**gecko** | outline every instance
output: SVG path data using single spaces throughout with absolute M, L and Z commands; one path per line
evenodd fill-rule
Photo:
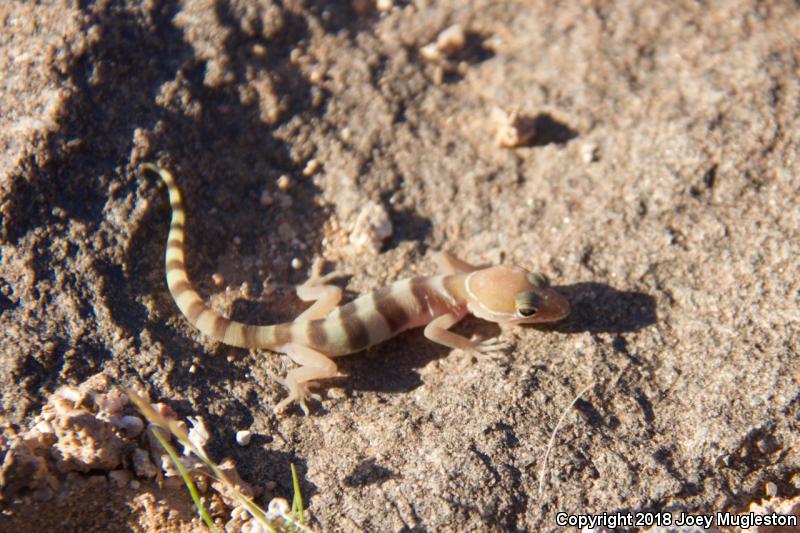
M 287 389 L 288 395 L 274 407 L 276 413 L 295 401 L 308 416 L 307 399 L 321 399 L 309 391 L 309 384 L 337 375 L 337 366 L 332 358 L 359 352 L 410 329 L 424 326 L 424 336 L 435 343 L 470 353 L 480 358 L 501 356 L 508 344 L 498 339 L 478 340 L 467 338 L 449 330 L 468 314 L 501 325 L 511 325 L 555 322 L 569 315 L 570 305 L 567 299 L 552 287 L 546 276 L 515 265 L 476 267 L 442 251 L 434 256 L 440 275 L 405 279 L 363 295 L 341 306 L 342 289 L 327 282 L 339 275 L 335 272 L 321 276 L 317 261 L 307 282 L 296 287 L 297 297 L 312 304 L 291 322 L 268 325 L 247 324 L 226 318 L 209 307 L 194 289 L 187 275 L 184 252 L 184 224 L 186 219 L 180 191 L 171 172 L 149 163 L 141 168 L 158 174 L 167 187 L 171 209 L 171 222 L 166 245 L 165 262 L 167 286 L 178 308 L 191 325 L 204 334 L 227 345 L 254 350 L 269 350 L 287 355 L 300 367 L 290 370 L 284 378 L 270 376 Z

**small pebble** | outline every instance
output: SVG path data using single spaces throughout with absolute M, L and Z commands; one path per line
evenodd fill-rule
M 385 12 L 389 11 L 392 9 L 393 5 L 393 0 L 377 0 L 376 6 L 378 10 Z
M 135 480 L 131 480 L 128 485 L 131 489 L 136 490 L 140 488 L 140 482 L 134 479 Z
M 777 485 L 773 482 L 767 482 L 765 486 L 765 491 L 767 496 L 771 498 L 777 496 L 778 492 L 778 489 Z
M 288 514 L 289 508 L 288 502 L 283 498 L 278 497 L 271 500 L 268 505 L 268 516 L 279 517 L 285 516 Z
M 250 443 L 252 436 L 252 432 L 248 430 L 242 430 L 236 432 L 236 441 L 238 445 L 242 446 L 246 446 Z
M 535 138 L 537 131 L 535 117 L 515 111 L 507 113 L 497 109 L 492 112 L 492 119 L 496 124 L 496 132 L 495 141 L 497 145 L 502 148 L 515 148 L 523 146 L 529 146 Z
M 193 364 L 189 367 L 188 371 L 191 375 L 192 374 L 196 373 L 197 369 L 196 365 L 194 364 Z
M 225 282 L 225 280 L 221 273 L 214 273 L 211 277 L 214 285 L 219 288 L 223 286 Z
M 599 150 L 597 145 L 588 141 L 581 146 L 581 156 L 584 162 L 587 163 L 595 162 L 599 160 Z
M 303 267 L 303 262 L 301 259 L 297 258 L 293 258 L 290 264 L 293 270 L 298 270 Z
M 120 418 L 120 425 L 125 432 L 128 438 L 135 438 L 140 435 L 144 428 L 144 423 L 138 416 L 127 415 Z
M 188 441 L 197 448 L 203 450 L 210 438 L 210 434 L 205 425 L 204 420 L 198 416 L 196 417 L 187 417 L 192 426 L 188 433 Z
M 310 159 L 307 163 L 303 171 L 303 175 L 309 176 L 316 172 L 320 165 L 319 161 L 315 159 Z
M 226 358 L 227 362 L 229 363 L 233 363 L 235 361 L 235 357 L 232 355 L 228 355 Z
M 242 240 L 241 239 L 239 236 L 234 236 L 233 239 L 233 243 L 237 246 L 241 245 Z
M 278 188 L 282 191 L 284 191 L 288 190 L 291 184 L 291 183 L 290 179 L 288 175 L 283 175 L 278 178 L 277 183 Z
M 324 68 L 320 67 L 314 67 L 311 71 L 309 75 L 309 81 L 315 84 L 318 84 L 323 81 L 326 73 Z
M 463 27 L 459 24 L 455 24 L 442 31 L 438 36 L 436 41 L 425 46 L 420 49 L 420 54 L 425 60 L 434 62 L 439 61 L 444 58 L 450 58 L 454 56 L 466 46 L 466 34 Z

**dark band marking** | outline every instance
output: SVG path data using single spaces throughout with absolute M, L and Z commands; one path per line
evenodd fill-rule
M 323 347 L 327 344 L 328 336 L 324 327 L 324 320 L 312 320 L 307 323 L 307 335 L 309 344 L 314 348 L 319 348 Z
M 344 330 L 348 340 L 349 348 L 355 351 L 365 348 L 369 345 L 369 335 L 366 326 L 357 314 L 356 305 L 352 302 L 341 307 L 339 314 L 341 320 L 341 324 Z
M 206 308 L 205 304 L 199 300 L 194 300 L 189 306 L 185 313 L 190 322 L 194 324 Z
M 175 230 L 181 230 L 181 232 L 184 228 L 184 224 L 181 222 L 172 222 L 170 225 L 170 231 Z
M 173 211 L 179 212 L 183 212 L 183 204 L 181 200 L 179 200 L 172 202 L 171 200 L 170 205 Z
M 291 340 L 291 323 L 283 323 L 275 326 L 275 346 L 280 346 L 289 343 Z
M 186 280 L 182 280 L 170 285 L 168 285 L 175 299 L 185 292 L 193 290 L 190 283 Z
M 376 311 L 381 315 L 393 334 L 402 330 L 410 322 L 410 317 L 402 305 L 400 305 L 391 293 L 391 287 L 384 287 L 372 293 Z
M 211 336 L 220 339 L 224 339 L 227 330 L 231 323 L 231 320 L 219 315 L 215 315 L 212 327 Z
M 183 244 L 183 239 L 179 238 L 170 238 L 167 243 L 167 251 L 168 253 L 170 249 L 173 249 L 182 250 Z
M 185 270 L 183 261 L 179 259 L 172 259 L 166 262 L 166 271 L 168 272 L 174 270 L 179 270 L 181 271 Z

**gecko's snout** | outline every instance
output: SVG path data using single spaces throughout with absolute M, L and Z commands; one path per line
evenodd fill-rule
M 548 288 L 543 296 L 545 301 L 540 313 L 546 312 L 546 319 L 543 315 L 542 321 L 546 322 L 557 321 L 565 318 L 571 313 L 571 307 L 567 298 L 554 289 Z

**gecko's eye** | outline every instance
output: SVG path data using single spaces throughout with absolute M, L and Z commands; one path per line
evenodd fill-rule
M 532 291 L 525 291 L 517 294 L 515 298 L 515 307 L 518 315 L 525 318 L 531 317 L 538 311 L 539 303 L 539 298 L 537 294 Z
M 527 274 L 527 278 L 529 282 L 532 285 L 537 288 L 544 288 L 549 286 L 550 282 L 548 278 L 545 274 L 538 272 L 532 272 Z

